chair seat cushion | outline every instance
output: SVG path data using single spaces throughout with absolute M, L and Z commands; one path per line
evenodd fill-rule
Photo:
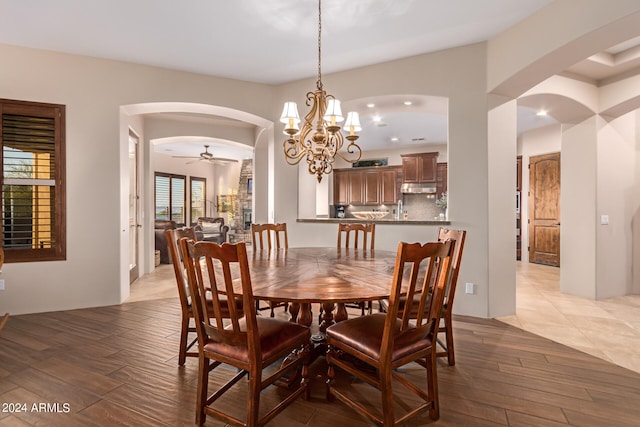
M 258 316 L 256 318 L 263 361 L 269 363 L 276 359 L 289 353 L 292 347 L 301 346 L 309 343 L 310 337 L 310 332 L 309 328 L 298 324 L 278 319 Z M 249 363 L 248 345 L 234 346 L 224 343 L 211 341 L 204 345 L 205 352 L 213 354 L 219 354 L 229 358 L 235 359 L 245 363 Z M 240 329 L 246 332 L 246 325 L 245 318 L 240 319 Z
M 342 350 L 349 348 L 376 360 L 380 358 L 381 345 L 386 313 L 376 313 L 371 315 L 361 316 L 336 323 L 325 330 L 328 344 Z M 395 337 L 394 348 L 392 354 L 392 362 L 421 350 L 427 349 L 432 345 L 430 333 L 423 332 L 431 328 L 411 328 L 400 334 L 401 319 L 395 319 L 394 331 Z

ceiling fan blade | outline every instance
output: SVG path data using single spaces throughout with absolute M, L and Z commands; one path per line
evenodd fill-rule
M 170 156 L 173 158 L 189 158 L 198 159 L 201 157 L 199 156 Z
M 239 161 L 235 159 L 222 158 L 214 157 L 210 159 L 209 160 L 209 161 L 216 162 L 232 163 L 236 163 Z
M 202 159 L 198 158 L 197 159 L 186 162 L 186 164 L 190 164 L 198 162 Z

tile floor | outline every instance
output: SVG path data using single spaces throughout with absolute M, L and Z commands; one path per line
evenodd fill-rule
M 631 295 L 597 301 L 560 293 L 560 269 L 526 262 L 518 262 L 517 271 L 516 315 L 497 318 L 501 321 L 552 340 L 634 371 L 640 373 L 640 295 Z
M 497 318 L 503 322 L 576 349 L 634 371 L 640 373 L 640 295 L 633 295 L 599 301 L 595 301 L 559 293 L 559 280 L 560 270 L 554 267 L 518 262 L 517 267 L 517 288 L 516 315 Z M 176 297 L 175 280 L 172 265 L 162 265 L 152 273 L 139 278 L 131 287 L 130 301 Z

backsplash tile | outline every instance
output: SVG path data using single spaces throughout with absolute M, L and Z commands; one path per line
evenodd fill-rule
M 425 194 L 405 194 L 403 197 L 403 210 L 407 212 L 409 220 L 436 220 L 440 219 L 440 213 L 444 214 L 444 210 L 435 205 L 436 198 Z M 395 219 L 397 205 L 386 205 L 370 206 L 350 205 L 345 208 L 346 218 L 353 218 L 353 212 L 364 211 L 386 211 L 390 213 L 382 219 Z

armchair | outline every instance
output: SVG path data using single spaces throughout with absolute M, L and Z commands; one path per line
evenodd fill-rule
M 172 263 L 168 248 L 168 242 L 166 237 L 165 230 L 170 229 L 176 229 L 177 225 L 175 221 L 171 220 L 155 220 L 155 249 L 160 251 L 160 264 L 168 264 Z
M 224 218 L 220 217 L 199 217 L 195 227 L 194 226 L 197 241 L 210 241 L 221 244 L 227 241 L 227 235 L 229 230 L 229 226 L 224 224 Z

